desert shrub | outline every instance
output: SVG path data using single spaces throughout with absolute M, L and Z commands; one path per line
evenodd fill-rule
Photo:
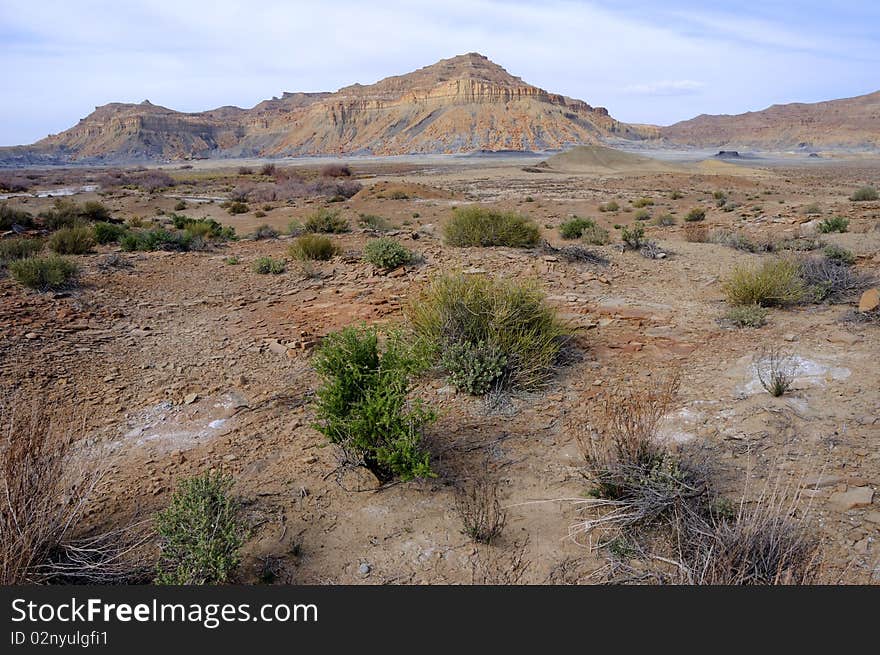
M 276 165 L 272 163 L 266 163 L 262 165 L 260 170 L 260 174 L 264 176 L 272 176 L 276 174 Z
M 405 200 L 409 199 L 409 195 L 405 192 L 401 190 L 392 190 L 388 196 L 389 199 L 394 200 Z
M 164 171 L 156 170 L 149 170 L 132 176 L 131 181 L 133 184 L 146 191 L 152 193 L 165 188 L 169 188 L 175 186 L 176 182 L 173 177 Z
M 341 214 L 338 210 L 331 210 L 323 208 L 307 216 L 304 226 L 305 231 L 315 233 L 328 233 L 337 234 L 350 231 L 348 221 Z
M 26 192 L 32 186 L 32 182 L 25 177 L 20 176 L 13 173 L 0 173 L 0 190 L 12 193 L 17 193 Z
M 35 255 L 43 249 L 43 241 L 38 239 L 16 238 L 0 240 L 0 267 L 4 266 L 13 261 L 30 257 Z
M 824 256 L 808 256 L 799 261 L 799 274 L 806 288 L 805 299 L 820 302 L 826 300 L 837 300 L 861 289 L 874 281 L 873 277 L 859 272 L 849 265 Z
M 655 205 L 653 199 L 649 197 L 641 197 L 632 202 L 633 207 L 637 208 L 641 208 Z
M 245 184 L 241 184 L 233 188 L 229 195 L 230 201 L 241 203 L 245 203 L 250 199 L 258 202 L 264 199 L 260 194 L 253 194 L 256 188 L 254 184 L 249 183 Z M 237 212 L 241 214 L 246 212 Z
M 674 216 L 670 213 L 666 213 L 653 220 L 655 226 L 667 227 L 675 225 L 677 222 Z
M 754 241 L 746 235 L 740 232 L 736 232 L 725 230 L 715 230 L 709 233 L 708 238 L 709 242 L 725 246 L 746 252 L 771 252 L 777 248 L 772 242 L 763 240 L 759 241 Z
M 723 316 L 723 322 L 738 328 L 757 328 L 766 324 L 767 310 L 759 305 L 744 305 L 730 308 Z
M 595 222 L 589 219 L 585 219 L 577 217 L 562 223 L 559 228 L 560 236 L 564 239 L 568 240 L 581 238 L 585 230 L 595 226 Z
M 183 200 L 181 199 L 176 203 L 174 207 L 174 211 L 182 211 L 186 209 L 187 207 L 187 203 Z
M 671 200 L 676 200 L 681 199 L 685 197 L 683 193 L 681 191 L 675 190 L 670 195 Z
M 290 256 L 297 260 L 310 260 L 325 261 L 331 259 L 334 255 L 338 253 L 338 248 L 329 237 L 313 234 L 303 234 L 296 239 L 294 243 L 290 246 L 288 251 Z
M 246 203 L 238 201 L 234 201 L 228 204 L 227 212 L 233 215 L 246 213 L 250 210 Z
M 786 251 L 803 252 L 816 250 L 824 246 L 823 242 L 817 239 L 806 237 L 799 237 L 795 238 L 786 238 L 775 243 L 775 250 L 782 251 Z
M 622 227 L 620 236 L 625 248 L 633 250 L 640 250 L 645 243 L 645 233 L 643 225 L 635 225 L 631 227 L 625 226 Z
M 423 428 L 435 419 L 433 412 L 424 408 L 419 401 L 408 402 L 409 378 L 416 364 L 400 339 L 392 334 L 382 349 L 379 345 L 379 335 L 375 329 L 350 327 L 328 336 L 316 352 L 313 362 L 323 384 L 317 392 L 316 413 L 318 422 L 315 427 L 333 443 L 339 445 L 347 461 L 365 466 L 383 481 L 397 477 L 403 480 L 433 476 L 428 453 L 422 447 L 421 439 Z
M 821 233 L 842 232 L 847 232 L 849 222 L 846 218 L 839 216 L 826 218 L 819 224 L 817 229 Z
M 123 251 L 188 251 L 191 245 L 192 237 L 184 232 L 173 232 L 160 228 L 155 228 L 151 230 L 127 233 L 120 240 L 120 245 Z
M 490 544 L 501 535 L 506 524 L 507 514 L 501 504 L 499 497 L 499 481 L 489 471 L 488 458 L 479 472 L 458 483 L 454 488 L 455 509 L 463 525 L 462 532 L 475 543 Z
M 611 201 L 606 203 L 598 205 L 598 211 L 603 212 L 616 212 L 620 210 L 620 205 L 615 201 Z
M 765 348 L 754 358 L 754 368 L 758 379 L 763 388 L 773 397 L 779 397 L 785 394 L 790 388 L 794 381 L 796 366 L 791 357 L 778 348 Z
M 228 265 L 238 265 L 241 261 L 239 257 L 234 255 L 225 258 L 224 262 Z
M 823 250 L 823 255 L 829 260 L 835 263 L 848 266 L 853 264 L 856 260 L 854 253 L 847 249 L 836 245 L 828 245 Z
M 641 209 L 636 211 L 633 217 L 636 221 L 645 221 L 650 220 L 651 216 L 650 212 L 645 209 Z
M 33 226 L 33 218 L 31 214 L 25 211 L 11 207 L 6 203 L 0 203 L 0 230 L 11 230 L 13 225 L 18 225 L 26 228 Z
M 779 258 L 764 262 L 759 267 L 737 267 L 722 285 L 729 302 L 735 305 L 783 306 L 799 302 L 805 297 L 806 289 L 800 274 L 800 265 L 791 259 Z
M 878 192 L 874 186 L 865 186 L 858 189 L 850 196 L 850 200 L 855 201 L 873 201 L 878 200 Z
M 688 212 L 684 219 L 687 222 L 697 222 L 702 221 L 706 218 L 706 213 L 705 209 L 701 208 L 694 208 Z
M 231 226 L 224 226 L 215 220 L 210 218 L 193 219 L 176 213 L 171 215 L 172 223 L 176 229 L 183 230 L 191 237 L 199 237 L 206 239 L 221 241 L 236 240 L 235 228 Z
M 103 203 L 96 201 L 86 201 L 79 210 L 80 217 L 90 221 L 108 221 L 111 217 L 110 211 Z
M 339 177 L 349 177 L 352 175 L 352 171 L 348 165 L 340 164 L 329 164 L 324 166 L 320 170 L 320 175 L 324 177 L 336 178 Z
M 459 390 L 474 395 L 484 395 L 501 383 L 504 376 L 507 364 L 507 356 L 496 347 L 482 341 L 475 343 L 465 341 L 452 343 L 444 349 L 440 361 L 440 365 L 448 374 L 449 381 Z
M 49 229 L 53 230 L 68 227 L 72 227 L 81 222 L 81 214 L 80 207 L 73 200 L 59 198 L 54 201 L 53 207 L 40 213 L 39 217 L 43 219 L 43 224 Z
M 822 211 L 821 207 L 816 203 L 811 203 L 803 208 L 803 213 L 806 215 L 821 215 Z
M 72 286 L 78 276 L 79 270 L 76 264 L 64 258 L 54 255 L 42 257 L 36 256 L 16 260 L 9 263 L 8 268 L 11 275 L 14 279 L 25 286 L 38 291 L 58 290 Z
M 84 226 L 78 226 L 76 227 L 62 228 L 52 234 L 47 243 L 49 249 L 59 254 L 75 255 L 88 253 L 91 250 L 95 242 L 93 236 L 92 230 Z
M 293 219 L 288 223 L 287 230 L 287 234 L 293 236 L 299 236 L 305 232 L 303 224 L 299 220 Z
M 262 218 L 266 216 L 266 212 L 265 212 L 261 210 L 256 210 L 258 211 L 254 212 L 254 217 L 257 218 Z
M 279 233 L 276 229 L 266 224 L 264 224 L 257 227 L 255 231 L 250 236 L 251 239 L 255 240 L 274 239 L 278 237 Z
M 237 174 L 241 176 L 248 176 L 253 175 L 254 171 L 251 167 L 245 166 L 240 166 L 237 170 Z
M 232 477 L 219 473 L 209 473 L 182 481 L 172 495 L 169 506 L 156 515 L 156 531 L 159 536 L 161 552 L 157 568 L 156 583 L 164 585 L 199 585 L 228 583 L 240 562 L 240 552 L 244 539 L 244 529 L 238 518 L 239 503 L 229 496 L 233 482 Z
M 540 229 L 529 217 L 513 212 L 504 212 L 475 206 L 454 209 L 453 216 L 444 226 L 445 241 L 450 245 L 460 247 L 498 246 L 525 247 L 535 245 L 540 237 Z
M 364 248 L 364 259 L 376 267 L 390 270 L 409 263 L 414 259 L 413 253 L 398 242 L 390 238 L 380 238 L 369 241 Z
M 506 358 L 503 379 L 506 386 L 529 389 L 541 387 L 552 377 L 562 349 L 570 335 L 570 331 L 546 302 L 543 295 L 534 284 L 511 281 L 497 281 L 487 277 L 458 274 L 438 276 L 426 286 L 415 301 L 408 306 L 407 315 L 427 358 L 432 361 L 441 361 L 448 348 L 467 342 L 473 346 L 483 343 L 487 353 L 500 353 Z
M 694 243 L 706 243 L 709 237 L 709 229 L 705 226 L 692 223 L 685 226 L 684 233 L 686 241 Z
M 253 264 L 252 269 L 255 273 L 262 274 L 281 274 L 285 272 L 286 268 L 286 262 L 282 259 L 274 259 L 271 257 L 265 256 L 257 259 Z
M 361 213 L 359 216 L 358 222 L 361 227 L 370 230 L 382 232 L 388 231 L 392 227 L 388 220 L 378 215 L 366 214 Z
M 107 222 L 97 222 L 92 227 L 93 235 L 96 242 L 100 244 L 105 244 L 117 242 L 128 232 L 124 226 Z
M 584 228 L 581 235 L 581 239 L 586 243 L 590 245 L 607 245 L 610 241 L 609 231 L 595 224 L 594 225 Z

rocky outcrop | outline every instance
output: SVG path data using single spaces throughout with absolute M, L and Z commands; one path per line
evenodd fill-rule
M 332 93 L 286 93 L 247 110 L 230 106 L 199 113 L 183 113 L 148 103 L 102 105 L 72 128 L 27 147 L 0 150 L 0 161 L 24 161 L 30 157 L 63 161 L 97 162 L 182 159 L 211 157 L 343 154 L 368 154 L 447 153 L 478 150 L 544 150 L 599 141 L 606 138 L 641 138 L 645 132 L 614 120 L 606 110 L 529 85 L 481 55 L 473 53 L 447 59 L 405 75 L 387 78 L 371 85 L 353 85 Z

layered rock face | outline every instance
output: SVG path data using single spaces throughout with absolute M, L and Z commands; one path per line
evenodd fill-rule
M 875 150 L 880 148 L 880 91 L 866 95 L 844 99 L 809 104 L 799 103 L 772 106 L 766 110 L 736 115 L 701 116 L 659 129 L 660 137 L 670 143 L 687 146 L 736 149 L 783 150 L 798 149 L 834 149 Z
M 145 102 L 137 105 L 116 103 L 100 107 L 76 126 L 28 147 L 0 149 L 0 160 L 116 161 L 169 160 L 210 157 L 342 154 L 370 154 L 447 153 L 477 150 L 544 150 L 599 141 L 608 138 L 641 138 L 645 132 L 614 120 L 606 110 L 529 85 L 481 55 L 472 53 L 441 61 L 405 75 L 387 78 L 371 85 L 353 85 L 332 93 L 288 93 L 247 110 L 231 107 L 190 114 L 178 112 Z

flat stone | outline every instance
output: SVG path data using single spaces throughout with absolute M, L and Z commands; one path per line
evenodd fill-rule
M 873 489 L 867 487 L 850 487 L 845 491 L 832 494 L 829 502 L 838 509 L 844 511 L 860 507 L 870 506 L 874 493 Z
M 880 290 L 875 287 L 864 292 L 861 296 L 858 309 L 861 312 L 867 312 L 876 309 L 880 304 Z
M 197 393 L 191 393 L 187 395 L 186 395 L 184 399 L 184 404 L 189 405 L 193 404 L 199 397 Z
M 838 475 L 817 475 L 819 476 L 808 477 L 803 480 L 802 485 L 807 488 L 819 488 L 833 486 L 841 483 L 846 482 L 846 477 Z
M 830 334 L 825 339 L 831 343 L 835 343 L 849 345 L 853 345 L 861 340 L 860 336 L 840 331 Z

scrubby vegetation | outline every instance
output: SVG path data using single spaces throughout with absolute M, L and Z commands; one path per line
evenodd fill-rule
M 445 369 L 451 380 L 458 380 L 466 391 L 482 391 L 495 386 L 533 389 L 542 386 L 552 377 L 562 349 L 570 335 L 570 331 L 546 303 L 543 295 L 535 285 L 493 280 L 487 277 L 452 274 L 438 277 L 431 281 L 407 310 L 409 320 L 429 360 L 454 366 L 453 370 Z M 468 353 L 480 361 L 468 359 Z
M 173 214 L 171 216 L 172 223 L 176 229 L 183 230 L 191 237 L 198 237 L 218 241 L 223 241 L 234 240 L 236 237 L 235 228 L 231 226 L 224 226 L 215 220 L 210 218 L 194 219 L 183 215 Z
M 446 243 L 452 246 L 463 247 L 488 247 L 493 246 L 528 247 L 539 243 L 540 231 L 536 223 L 526 216 L 514 212 L 494 210 L 476 206 L 456 208 L 451 219 L 445 224 L 444 233 Z
M 858 189 L 850 196 L 850 200 L 855 201 L 876 201 L 880 197 L 876 188 L 872 186 L 865 186 Z
M 336 234 L 348 232 L 350 228 L 348 221 L 344 218 L 338 210 L 331 210 L 322 208 L 308 216 L 304 224 L 304 231 L 314 233 L 327 233 Z
M 598 205 L 598 211 L 603 212 L 616 212 L 620 210 L 620 205 L 615 201 L 609 201 L 609 202 Z
M 186 251 L 190 249 L 192 237 L 186 233 L 174 232 L 160 228 L 155 228 L 150 230 L 129 232 L 120 239 L 120 247 L 125 251 Z
M 434 475 L 430 465 L 430 458 L 421 441 L 423 428 L 436 417 L 418 401 L 409 401 L 410 376 L 416 367 L 416 361 L 399 337 L 391 334 L 380 348 L 378 331 L 371 327 L 356 328 L 349 327 L 326 338 L 316 353 L 312 363 L 324 383 L 317 393 L 316 413 L 318 421 L 315 427 L 342 450 L 344 463 L 363 465 L 383 481 L 398 478 L 403 480 Z
M 29 227 L 33 225 L 33 218 L 31 214 L 23 210 L 17 209 L 10 206 L 5 202 L 0 205 L 0 230 L 6 231 L 12 229 L 13 225 L 17 225 L 23 227 Z
M 93 247 L 95 243 L 92 230 L 85 226 L 77 226 L 75 227 L 61 228 L 52 234 L 47 243 L 49 249 L 59 254 L 70 255 L 78 255 L 88 253 Z
M 855 256 L 849 249 L 834 245 L 828 245 L 823 250 L 823 255 L 829 260 L 835 263 L 843 265 L 852 265 L 855 261 Z
M 73 285 L 79 273 L 79 269 L 76 264 L 62 257 L 56 255 L 27 257 L 10 262 L 7 266 L 12 277 L 21 284 L 35 290 L 42 291 L 57 290 L 67 288 Z
M 5 266 L 13 261 L 30 257 L 41 251 L 43 247 L 43 241 L 39 239 L 18 238 L 0 240 L 0 267 Z
M 106 244 L 118 242 L 127 232 L 127 229 L 122 225 L 106 222 L 97 222 L 92 227 L 94 239 L 98 244 Z
M 610 243 L 609 231 L 595 224 L 584 228 L 581 234 L 582 241 L 590 245 L 605 245 Z
M 389 231 L 392 227 L 389 221 L 381 216 L 370 214 L 359 214 L 358 224 L 365 229 L 381 232 Z
M 766 324 L 767 310 L 759 305 L 745 305 L 732 307 L 723 315 L 723 322 L 738 328 L 757 328 Z
M 329 237 L 313 234 L 303 234 L 296 239 L 294 243 L 290 246 L 288 252 L 291 257 L 297 260 L 303 261 L 307 260 L 324 261 L 331 259 L 334 255 L 338 253 L 338 248 Z
M 645 231 L 643 226 L 638 224 L 631 227 L 626 226 L 622 227 L 620 236 L 625 248 L 631 250 L 639 250 L 646 244 L 645 235 Z
M 286 269 L 286 262 L 282 259 L 275 259 L 268 256 L 260 257 L 253 264 L 252 269 L 255 273 L 262 274 L 275 274 L 275 275 L 284 273 Z
M 799 302 L 805 297 L 806 287 L 800 276 L 800 267 L 796 261 L 784 258 L 777 258 L 765 262 L 757 267 L 738 266 L 723 284 L 723 288 L 730 302 L 735 305 L 758 305 L 765 307 L 790 305 Z
M 705 209 L 701 208 L 694 208 L 688 212 L 684 218 L 685 222 L 699 222 L 705 220 L 706 214 Z
M 398 242 L 390 238 L 382 238 L 369 241 L 364 248 L 364 259 L 378 268 L 390 270 L 409 263 L 413 260 L 414 254 Z
M 161 553 L 157 570 L 156 583 L 166 585 L 200 585 L 229 583 L 240 562 L 240 550 L 243 544 L 245 531 L 238 517 L 239 505 L 230 495 L 233 482 L 232 477 L 218 473 L 208 473 L 194 478 L 183 480 L 172 495 L 169 506 L 156 515 L 156 528 L 160 541 Z
M 571 240 L 581 238 L 586 230 L 595 227 L 595 222 L 590 219 L 585 219 L 576 217 L 561 224 L 559 229 L 560 235 L 563 239 Z
M 820 233 L 847 232 L 849 222 L 846 218 L 839 216 L 824 219 L 818 226 L 818 230 Z
M 264 224 L 257 227 L 255 231 L 249 237 L 254 240 L 275 239 L 279 236 L 278 230 L 266 224 Z

